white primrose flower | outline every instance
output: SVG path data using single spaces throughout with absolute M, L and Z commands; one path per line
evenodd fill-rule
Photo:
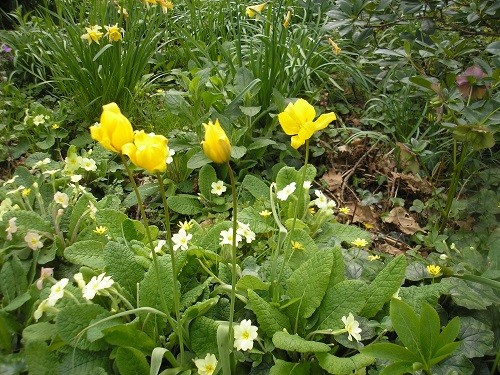
M 5 231 L 7 232 L 6 239 L 10 241 L 11 239 L 12 241 L 12 234 L 17 232 L 18 228 L 16 224 L 17 217 L 12 217 L 8 222 L 8 226 Z
M 42 317 L 43 313 L 49 310 L 51 306 L 48 301 L 48 299 L 45 299 L 44 301 L 43 299 L 35 311 L 33 315 L 34 319 L 37 321 Z
M 53 268 L 46 268 L 42 267 L 40 272 L 40 276 L 38 280 L 37 278 L 36 285 L 37 289 L 40 290 L 43 288 L 43 281 L 48 278 L 53 276 Z
M 41 237 L 38 233 L 30 231 L 25 235 L 24 239 L 28 246 L 30 248 L 33 250 L 37 250 L 43 247 L 43 243 L 41 241 Z
M 349 341 L 352 341 L 353 336 L 358 342 L 362 339 L 360 334 L 362 330 L 359 326 L 359 322 L 355 320 L 353 314 L 349 313 L 348 317 L 344 316 L 341 319 L 342 321 L 345 325 L 345 329 L 348 334 L 349 334 L 348 337 Z
M 82 290 L 83 297 L 88 300 L 92 300 L 96 294 L 99 295 L 101 294 L 100 291 L 111 287 L 115 283 L 110 276 L 105 276 L 105 272 L 97 276 L 93 276 L 89 283 L 85 285 Z
M 281 190 L 277 192 L 277 198 L 282 201 L 286 201 L 291 194 L 293 194 L 296 189 L 296 184 L 294 181 L 286 186 Z
M 167 153 L 166 164 L 171 164 L 173 161 L 173 155 L 175 154 L 175 150 L 167 146 Z
M 36 126 L 40 125 L 45 123 L 45 116 L 43 115 L 35 115 L 37 116 L 33 117 L 33 124 Z
M 82 289 L 86 286 L 86 284 L 83 278 L 83 274 L 80 272 L 75 274 L 74 273 L 73 279 L 76 281 L 79 288 Z
M 54 201 L 58 204 L 60 204 L 63 208 L 67 208 L 69 203 L 69 198 L 67 194 L 60 192 L 56 192 L 54 195 Z
M 198 374 L 201 375 L 212 375 L 214 372 L 216 368 L 218 362 L 216 356 L 213 354 L 208 353 L 205 357 L 204 359 L 198 359 L 194 360 L 194 362 L 198 370 Z
M 51 160 L 50 158 L 45 158 L 42 160 L 40 160 L 33 165 L 32 169 L 34 169 L 41 168 L 42 166 L 50 164 Z
M 249 225 L 238 221 L 237 234 L 246 239 L 246 243 L 251 243 L 254 239 L 255 241 L 255 233 L 251 230 Z
M 192 238 L 192 234 L 186 232 L 185 228 L 180 228 L 178 233 L 174 234 L 172 237 L 173 246 L 173 250 L 176 251 L 180 248 L 182 250 L 187 250 L 188 248 L 188 243 Z
M 227 187 L 223 185 L 225 184 L 220 180 L 216 182 L 213 182 L 211 185 L 211 193 L 216 195 L 221 196 L 225 191 L 226 193 Z
M 304 181 L 303 186 L 304 189 L 310 189 L 312 185 L 312 182 L 310 181 Z
M 64 296 L 64 289 L 68 283 L 69 279 L 65 278 L 64 278 L 55 283 L 51 288 L 51 292 L 47 300 L 49 305 L 50 306 L 54 306 L 56 302 Z
M 251 320 L 242 320 L 239 325 L 234 326 L 234 347 L 238 350 L 246 351 L 247 350 L 251 350 L 253 347 L 253 342 L 258 336 L 257 332 L 258 328 L 255 326 L 253 326 Z
M 220 245 L 232 245 L 233 241 L 233 228 L 228 228 L 230 229 L 221 231 L 220 236 Z M 236 245 L 237 247 L 242 240 L 242 239 L 241 235 L 237 232 L 236 235 Z
M 87 171 L 96 171 L 97 168 L 95 160 L 94 160 L 90 158 L 82 158 L 81 163 L 81 167 Z
M 316 205 L 319 209 L 332 209 L 337 206 L 336 205 L 335 201 L 331 200 L 330 200 L 319 190 L 315 190 L 315 194 L 318 198 L 312 201 L 312 203 Z

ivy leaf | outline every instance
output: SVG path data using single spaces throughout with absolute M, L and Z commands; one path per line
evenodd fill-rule
M 79 241 L 69 246 L 64 249 L 64 256 L 68 261 L 77 265 L 83 265 L 91 268 L 98 269 L 102 269 L 105 267 L 106 263 L 103 257 L 104 252 L 103 251 L 104 245 L 102 242 L 93 240 L 86 240 L 84 241 Z
M 276 308 L 272 306 L 264 299 L 252 290 L 248 290 L 248 296 L 249 302 L 247 307 L 253 311 L 257 318 L 259 324 L 259 328 L 269 337 L 273 337 L 274 333 L 284 329 L 291 330 L 289 318 Z
M 374 363 L 376 359 L 370 356 L 362 354 L 357 354 L 351 357 L 345 358 L 340 358 L 330 354 L 326 353 L 315 353 L 321 367 L 329 373 L 337 375 L 348 375 L 358 370 L 368 366 Z
M 303 318 L 307 318 L 311 316 L 320 305 L 328 285 L 333 263 L 333 254 L 329 251 L 318 251 L 308 260 L 295 270 L 287 281 L 288 291 L 288 295 L 291 299 L 296 298 L 302 299 L 299 304 L 294 304 L 292 310 L 289 310 L 292 315 L 295 316 L 294 310 L 299 309 L 299 316 Z
M 360 314 L 368 318 L 373 317 L 394 294 L 400 287 L 404 280 L 407 263 L 404 255 L 400 255 L 395 258 L 380 272 L 379 273 L 368 287 L 366 304 Z
M 313 341 L 309 341 L 297 335 L 292 335 L 287 332 L 283 331 L 276 331 L 272 337 L 273 344 L 279 349 L 296 352 L 302 353 L 323 352 L 328 352 L 331 350 L 330 346 L 324 343 Z
M 462 355 L 468 358 L 484 357 L 493 347 L 494 341 L 494 334 L 485 324 L 471 317 L 463 317 L 460 319 L 461 325 L 460 332 L 457 339 L 462 340 L 462 342 L 456 352 L 456 355 Z

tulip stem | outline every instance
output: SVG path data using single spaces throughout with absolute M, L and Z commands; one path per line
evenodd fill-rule
M 237 203 L 236 185 L 235 180 L 234 173 L 228 160 L 227 164 L 229 173 L 229 174 L 232 191 L 233 209 L 233 220 L 232 227 L 233 233 L 231 251 L 232 275 L 231 289 L 230 298 L 230 308 L 229 331 L 229 342 L 232 344 L 234 336 L 233 327 L 236 293 L 235 294 L 236 282 L 237 282 L 236 277 L 237 268 L 236 265 L 236 249 L 237 215 Z
M 165 219 L 166 235 L 168 247 L 171 259 L 172 270 L 173 294 L 173 299 L 176 318 L 178 327 L 177 328 L 177 333 L 179 341 L 180 351 L 180 361 L 183 365 L 184 361 L 184 334 L 182 326 L 180 324 L 180 299 L 178 287 L 177 274 L 175 255 L 173 247 L 172 236 L 170 224 L 170 218 L 169 211 L 167 203 L 163 179 L 160 173 L 157 173 L 157 178 L 159 183 L 160 191 L 164 208 L 165 215 Z
M 151 235 L 147 218 L 142 200 L 136 183 L 131 170 L 123 154 L 119 154 L 122 160 L 123 165 L 124 165 L 130 180 L 138 202 L 138 206 L 140 210 L 148 241 L 151 249 L 154 268 L 160 295 L 160 301 L 162 308 L 166 314 L 167 319 L 169 323 L 173 328 L 177 326 L 176 322 L 171 316 L 165 298 L 163 285 L 160 278 L 160 274 L 157 256 L 152 241 Z

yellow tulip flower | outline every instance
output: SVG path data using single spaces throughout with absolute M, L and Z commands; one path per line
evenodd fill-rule
M 316 117 L 316 112 L 313 106 L 303 99 L 298 99 L 294 104 L 290 103 L 282 113 L 278 114 L 278 119 L 281 126 L 286 134 L 291 136 L 291 146 L 296 149 L 303 145 L 314 133 L 316 131 L 326 128 L 330 122 L 336 120 L 336 115 L 332 112 L 326 114 L 322 114 L 316 121 L 312 121 Z
M 265 8 L 267 4 L 268 3 L 262 3 L 260 4 L 246 7 L 246 14 L 249 18 L 253 18 L 257 15 L 261 14 Z
M 221 164 L 225 163 L 230 160 L 231 149 L 231 145 L 229 140 L 225 132 L 221 126 L 218 120 L 216 120 L 214 125 L 210 120 L 208 124 L 203 124 L 205 128 L 205 138 L 202 144 L 203 150 L 206 156 L 211 160 L 216 163 Z
M 122 146 L 128 143 L 133 142 L 134 136 L 133 128 L 129 121 L 121 112 L 117 104 L 113 102 L 103 106 L 103 111 L 100 118 L 100 123 L 97 124 L 90 127 L 91 137 L 98 142 L 105 148 L 113 152 L 120 153 Z
M 168 141 L 166 137 L 152 133 L 147 134 L 143 130 L 135 132 L 133 143 L 127 143 L 122 148 L 122 152 L 129 157 L 133 164 L 143 169 L 152 174 L 158 172 L 165 172 L 167 165 L 166 160 L 168 156 Z

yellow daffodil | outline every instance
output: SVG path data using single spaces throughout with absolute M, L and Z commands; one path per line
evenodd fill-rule
M 139 131 L 136 131 L 133 142 L 125 144 L 122 148 L 123 154 L 127 155 L 135 165 L 144 169 L 150 173 L 163 172 L 166 170 L 166 160 L 168 155 L 168 151 L 167 147 L 168 141 L 164 136 L 151 133 L 147 134 L 143 130 Z
M 90 27 L 85 27 L 87 33 L 82 35 L 80 39 L 87 40 L 90 45 L 93 42 L 99 44 L 99 40 L 102 38 L 103 34 L 100 30 L 103 28 L 99 25 L 95 25 Z
M 339 55 L 341 51 L 341 48 L 330 38 L 326 39 L 332 48 L 332 50 L 335 55 Z
M 105 26 L 105 28 L 107 31 L 108 32 L 104 35 L 106 36 L 110 39 L 108 40 L 112 42 L 114 41 L 118 41 L 122 39 L 122 29 L 118 27 L 118 24 L 114 24 L 116 25 L 109 26 Z
M 161 7 L 164 14 L 165 14 L 169 13 L 167 12 L 173 9 L 173 4 L 171 1 L 165 0 L 158 0 L 158 3 Z
M 283 27 L 287 28 L 289 27 L 292 15 L 292 11 L 290 10 L 289 9 L 284 19 L 283 26 Z
M 159 0 L 144 0 L 145 4 L 146 2 L 146 5 L 150 6 L 148 5 L 157 5 L 157 1 Z
M 426 267 L 429 274 L 433 277 L 434 277 L 438 276 L 441 272 L 441 267 L 433 264 L 434 265 L 429 265 Z
M 122 153 L 121 149 L 123 145 L 133 142 L 134 136 L 133 128 L 129 121 L 121 112 L 117 104 L 115 103 L 111 103 L 103 106 L 103 110 L 99 123 L 90 127 L 91 137 L 98 142 L 105 148 L 113 152 Z
M 303 145 L 316 131 L 326 128 L 332 121 L 336 120 L 336 115 L 332 112 L 326 114 L 322 114 L 316 121 L 313 121 L 316 116 L 315 108 L 304 99 L 298 99 L 294 104 L 290 103 L 282 113 L 278 114 L 278 119 L 281 126 L 286 134 L 291 136 L 291 146 L 296 149 Z
M 253 18 L 257 15 L 261 14 L 265 8 L 267 4 L 268 3 L 262 3 L 260 4 L 246 7 L 246 14 L 249 18 Z
M 221 164 L 228 162 L 230 159 L 231 149 L 231 145 L 229 140 L 225 132 L 217 119 L 214 124 L 209 120 L 209 124 L 203 124 L 205 128 L 205 137 L 202 143 L 203 150 L 206 156 L 211 160 L 216 163 Z

